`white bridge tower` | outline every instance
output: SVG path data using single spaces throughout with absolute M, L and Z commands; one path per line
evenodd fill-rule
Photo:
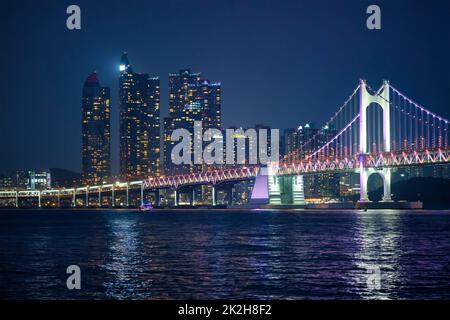
M 373 103 L 380 105 L 383 111 L 383 152 L 391 152 L 390 117 L 390 92 L 389 94 L 390 88 L 389 82 L 385 80 L 382 87 L 376 95 L 373 95 L 368 92 L 365 81 L 361 79 L 360 84 L 360 109 L 359 144 L 359 162 L 360 184 L 360 198 L 359 202 L 368 202 L 368 179 L 372 174 L 377 173 L 381 175 L 384 183 L 384 192 L 383 201 L 391 201 L 391 168 L 386 168 L 377 171 L 373 169 L 365 168 L 365 164 L 366 158 L 369 153 L 367 139 L 368 133 L 367 110 L 370 104 Z

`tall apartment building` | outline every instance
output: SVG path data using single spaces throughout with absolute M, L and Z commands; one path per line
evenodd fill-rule
M 126 179 L 141 178 L 160 175 L 160 83 L 159 78 L 155 77 L 149 78 L 149 74 L 140 74 L 134 72 L 125 52 L 121 57 L 120 68 L 119 89 L 120 111 L 120 175 Z
M 85 184 L 98 184 L 108 179 L 111 173 L 110 150 L 110 88 L 101 86 L 98 77 L 96 73 L 92 73 L 87 78 L 84 84 L 82 94 L 82 179 Z
M 208 80 L 202 78 L 200 73 L 192 73 L 190 70 L 184 69 L 176 73 L 169 74 L 169 117 L 164 119 L 164 132 L 163 136 L 164 156 L 164 172 L 166 175 L 175 174 L 179 174 L 202 171 L 205 167 L 201 165 L 174 165 L 171 158 L 172 147 L 178 142 L 171 141 L 172 132 L 176 129 L 182 128 L 188 130 L 193 136 L 194 128 L 194 121 L 202 121 L 203 131 L 212 128 L 221 129 L 221 83 L 213 83 Z

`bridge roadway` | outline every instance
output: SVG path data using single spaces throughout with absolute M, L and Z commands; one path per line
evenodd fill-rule
M 106 195 L 111 198 L 110 207 L 131 207 L 130 193 L 139 190 L 140 194 L 140 205 L 144 205 L 144 193 L 147 189 L 155 191 L 155 204 L 160 205 L 160 194 L 159 190 L 164 189 L 174 190 L 174 205 L 178 207 L 178 202 L 179 192 L 182 188 L 191 186 L 208 185 L 212 186 L 212 205 L 216 205 L 216 186 L 225 183 L 231 183 L 254 179 L 257 175 L 259 171 L 259 167 L 244 167 L 236 169 L 213 170 L 208 172 L 173 176 L 164 176 L 160 177 L 128 182 L 118 182 L 94 186 L 85 186 L 74 188 L 58 188 L 47 190 L 8 190 L 0 191 L 0 199 L 9 199 L 11 204 L 16 207 L 20 207 L 20 199 L 37 199 L 37 206 L 41 208 L 43 199 L 54 199 L 57 207 L 61 207 L 61 200 L 66 199 L 70 199 L 72 208 L 77 206 L 77 200 L 81 195 L 85 207 L 89 206 L 92 195 L 97 196 L 97 207 L 102 205 L 102 198 Z M 122 195 L 122 203 L 116 200 Z M 194 203 L 194 194 L 192 194 L 192 206 Z
M 142 206 L 145 191 L 150 190 L 154 191 L 155 204 L 160 204 L 160 189 L 172 190 L 174 194 L 174 206 L 178 205 L 178 193 L 183 188 L 209 184 L 212 188 L 212 205 L 216 205 L 216 185 L 227 182 L 237 182 L 256 178 L 261 171 L 260 167 L 245 167 L 237 169 L 215 170 L 210 172 L 153 178 L 128 182 L 116 182 L 112 184 L 105 184 L 98 186 L 86 186 L 75 188 L 63 188 L 47 190 L 12 190 L 0 191 L 0 199 L 8 199 L 13 206 L 20 207 L 20 199 L 36 198 L 38 202 L 37 206 L 41 207 L 43 199 L 55 199 L 56 206 L 61 206 L 61 199 L 70 199 L 72 208 L 77 206 L 77 199 L 83 198 L 84 207 L 90 204 L 90 197 L 96 196 L 98 205 L 102 203 L 102 197 L 107 196 L 111 198 L 110 207 L 131 207 L 130 193 L 140 191 L 139 199 Z M 374 155 L 368 154 L 364 156 L 364 168 L 369 171 L 365 179 L 374 173 L 379 173 L 391 168 L 399 167 L 450 163 L 450 149 L 434 149 L 419 152 L 415 151 L 387 152 Z M 311 161 L 303 161 L 288 163 L 282 163 L 269 169 L 268 176 L 302 176 L 312 174 L 329 173 L 360 172 L 360 157 L 356 156 L 342 159 L 326 159 Z M 264 193 L 270 194 L 271 183 L 264 183 Z M 300 195 L 299 205 L 304 203 L 304 191 L 299 189 Z M 390 193 L 390 186 L 386 185 L 386 193 Z M 276 201 L 269 201 L 274 205 L 281 204 Z M 192 195 L 191 205 L 194 205 L 194 195 Z M 118 202 L 118 195 L 121 195 L 122 202 Z M 299 187 L 303 190 L 303 184 Z

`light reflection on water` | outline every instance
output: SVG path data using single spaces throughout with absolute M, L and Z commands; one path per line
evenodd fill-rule
M 295 299 L 355 299 L 450 298 L 450 213 L 410 213 L 394 211 L 316 212 L 239 212 L 225 211 L 203 212 L 164 212 L 142 213 L 124 210 L 66 211 L 0 211 L 0 298 L 83 299 L 214 299 L 218 298 Z M 78 264 L 82 271 L 82 290 L 70 291 L 65 288 L 67 265 Z M 380 288 L 368 286 L 368 266 L 380 267 Z
M 400 266 L 397 259 L 402 253 L 399 245 L 400 239 L 400 215 L 385 210 L 385 211 L 376 211 L 370 214 L 358 214 L 357 231 L 355 239 L 358 245 L 358 249 L 355 253 L 355 257 L 356 267 L 363 271 L 357 273 L 355 285 L 360 286 L 360 294 L 362 298 L 369 299 L 390 299 L 395 298 L 395 286 L 398 279 L 398 275 Z M 379 268 L 380 272 L 380 287 L 378 288 L 367 284 L 369 279 L 369 275 L 368 268 Z

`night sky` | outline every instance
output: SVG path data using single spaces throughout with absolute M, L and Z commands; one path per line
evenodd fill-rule
M 0 27 L 2 45 L 0 61 L 0 132 L 1 136 L 0 171 L 17 169 L 62 168 L 81 171 L 81 94 L 83 82 L 90 72 L 97 70 L 102 85 L 111 87 L 112 111 L 112 156 L 114 173 L 118 168 L 118 65 L 122 52 L 126 51 L 135 71 L 160 76 L 162 117 L 168 113 L 168 74 L 184 68 L 203 73 L 203 77 L 222 82 L 223 98 L 222 112 L 224 125 L 250 126 L 263 122 L 277 128 L 295 127 L 306 122 L 324 123 L 349 96 L 360 78 L 365 78 L 372 87 L 379 87 L 383 79 L 389 79 L 393 85 L 418 102 L 444 117 L 450 118 L 450 0 L 422 1 L 310 0 L 306 1 L 264 0 L 192 0 L 188 1 L 122 0 L 70 0 L 2 1 Z M 366 28 L 366 7 L 377 3 L 382 9 L 382 31 L 371 31 Z M 70 32 L 66 27 L 66 7 L 72 4 L 80 5 L 82 14 L 82 30 Z

